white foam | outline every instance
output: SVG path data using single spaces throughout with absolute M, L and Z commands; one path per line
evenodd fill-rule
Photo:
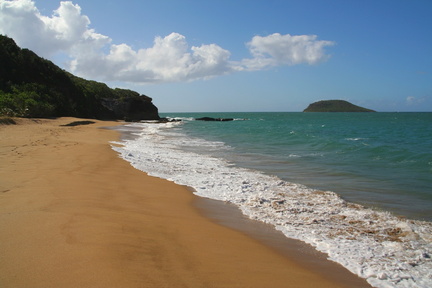
M 199 196 L 226 201 L 236 204 L 244 214 L 252 218 L 272 224 L 288 237 L 299 239 L 311 244 L 319 250 L 328 254 L 330 259 L 341 264 L 354 273 L 364 278 L 374 287 L 432 287 L 432 224 L 428 222 L 400 219 L 386 212 L 373 211 L 356 204 L 346 202 L 333 192 L 310 189 L 302 185 L 287 182 L 273 176 L 265 175 L 257 171 L 237 167 L 225 159 L 215 157 L 205 152 L 231 148 L 222 143 L 187 137 L 173 128 L 182 122 L 173 122 L 165 124 L 131 124 L 143 127 L 138 139 L 121 141 L 122 147 L 112 146 L 116 151 L 136 168 L 151 175 L 167 179 L 183 185 L 187 185 L 194 188 Z

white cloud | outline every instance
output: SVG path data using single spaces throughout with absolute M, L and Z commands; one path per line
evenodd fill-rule
M 203 78 L 207 78 L 227 73 L 231 70 L 228 60 L 231 53 L 214 44 L 189 48 L 184 36 L 177 33 L 172 33 L 165 37 L 156 37 L 153 47 L 142 49 L 135 51 L 129 46 L 125 44 L 116 45 L 112 45 L 108 54 L 90 55 L 88 57 L 78 56 L 72 61 L 71 70 L 81 75 L 85 75 L 89 77 L 103 77 L 103 79 L 111 81 L 123 81 L 143 83 L 154 82 L 165 82 L 188 81 Z
M 324 47 L 334 45 L 334 42 L 330 41 L 318 41 L 316 35 L 304 35 L 292 36 L 288 34 L 282 35 L 278 33 L 273 34 L 265 37 L 260 36 L 256 36 L 247 44 L 253 57 L 252 59 L 247 59 L 243 60 L 243 65 L 250 70 L 257 70 L 272 66 L 287 65 L 293 65 L 305 63 L 308 64 L 316 64 L 327 59 L 328 57 L 324 52 Z
M 425 96 L 421 97 L 409 96 L 406 99 L 406 103 L 411 106 L 418 105 L 422 105 L 427 102 L 431 99 L 431 97 Z
M 89 29 L 90 21 L 88 17 L 81 14 L 81 8 L 69 1 L 61 2 L 59 8 L 55 10 L 52 16 L 48 17 L 41 15 L 34 2 L 29 0 L 20 0 L 10 1 L 0 0 L 0 33 L 5 34 L 13 38 L 21 46 L 29 48 L 33 50 L 38 54 L 44 57 L 48 57 L 61 51 L 69 54 L 73 57 L 77 57 L 85 53 L 93 52 L 100 49 L 111 41 L 109 37 L 96 33 L 93 29 Z
M 126 44 L 111 44 L 112 40 L 107 36 L 95 32 L 90 26 L 90 19 L 86 16 L 81 14 L 81 8 L 69 1 L 60 2 L 60 6 L 50 17 L 41 15 L 34 2 L 29 0 L 18 0 L 12 1 L 0 0 L 0 33 L 10 36 L 21 46 L 34 50 L 38 54 L 47 58 L 59 52 L 66 53 L 71 59 L 68 69 L 75 74 L 89 78 L 108 81 L 121 81 L 143 83 L 187 81 L 210 78 L 216 76 L 231 73 L 235 71 L 258 70 L 280 65 L 313 64 L 326 60 L 328 56 L 324 53 L 324 48 L 334 43 L 330 41 L 318 41 L 316 35 L 301 35 L 297 36 L 274 34 L 265 37 L 255 36 L 247 45 L 253 58 L 237 61 L 230 60 L 230 52 L 215 44 L 207 44 L 189 47 L 185 37 L 177 33 L 172 33 L 164 37 L 156 37 L 152 47 L 135 50 Z
M 407 103 L 409 104 L 413 104 L 416 100 L 417 99 L 413 96 L 408 96 L 406 99 Z

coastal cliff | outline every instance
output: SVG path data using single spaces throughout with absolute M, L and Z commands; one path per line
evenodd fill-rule
M 160 120 L 157 107 L 152 102 L 152 98 L 127 89 L 109 88 L 106 84 L 94 81 L 90 81 L 73 75 L 55 65 L 50 61 L 40 57 L 30 50 L 18 47 L 13 39 L 0 34 L 0 115 L 24 117 L 42 117 L 42 118 L 67 116 L 100 119 L 118 119 L 130 121 L 149 120 Z
M 358 106 L 351 103 L 347 101 L 341 100 L 325 100 L 321 101 L 315 102 L 309 105 L 303 112 L 376 112 L 373 110 L 369 109 Z

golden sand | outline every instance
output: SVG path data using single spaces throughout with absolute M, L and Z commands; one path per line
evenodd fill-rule
M 8 288 L 91 287 L 319 287 L 344 287 L 348 285 L 329 280 L 319 273 L 311 271 L 241 232 L 220 225 L 202 216 L 192 204 L 195 196 L 184 187 L 162 179 L 151 177 L 133 168 L 110 148 L 109 141 L 118 139 L 118 132 L 97 128 L 118 125 L 122 123 L 97 121 L 93 124 L 68 127 L 59 126 L 82 119 L 60 118 L 55 120 L 17 119 L 18 125 L 0 125 L 0 287 Z

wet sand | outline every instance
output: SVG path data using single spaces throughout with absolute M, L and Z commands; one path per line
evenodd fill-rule
M 118 125 L 122 123 L 90 120 L 93 124 L 66 127 L 61 125 L 84 119 L 60 118 L 55 120 L 27 119 L 17 119 L 18 125 L 0 125 L 0 287 L 235 287 L 352 287 L 346 279 L 335 279 L 302 264 L 271 246 L 242 232 L 223 225 L 204 216 L 194 205 L 197 198 L 187 188 L 162 179 L 151 177 L 135 169 L 116 155 L 108 142 L 118 140 L 119 132 L 97 128 Z
M 233 204 L 206 198 L 196 197 L 193 202 L 195 207 L 205 216 L 222 225 L 232 228 L 245 234 L 255 239 L 274 250 L 278 254 L 283 255 L 294 261 L 299 265 L 331 280 L 351 288 L 359 287 L 371 287 L 365 280 L 353 274 L 341 265 L 327 259 L 327 255 L 314 249 L 312 246 L 299 240 L 288 238 L 281 232 L 276 230 L 272 225 L 256 220 L 252 220 L 241 213 L 240 209 Z

